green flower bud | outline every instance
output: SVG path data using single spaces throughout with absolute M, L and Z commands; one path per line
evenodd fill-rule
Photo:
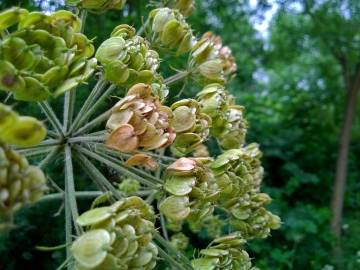
M 77 219 L 77 223 L 81 226 L 86 227 L 87 231 L 76 239 L 71 249 L 76 262 L 76 269 L 81 270 L 93 270 L 112 269 L 116 270 L 129 269 L 155 269 L 158 252 L 156 245 L 152 241 L 153 238 L 155 215 L 150 205 L 138 197 L 130 197 L 121 200 L 110 206 L 100 207 L 92 209 L 84 213 Z
M 140 188 L 140 183 L 136 180 L 128 178 L 127 178 L 122 181 L 121 182 L 118 186 L 119 190 L 124 193 L 128 195 L 131 194 L 138 192 Z
M 128 25 L 118 25 L 113 31 L 111 37 L 101 44 L 96 53 L 96 57 L 101 64 L 103 65 L 106 79 L 117 85 L 124 86 L 131 86 L 137 83 L 152 83 L 159 80 L 156 72 L 160 65 L 160 61 L 158 53 L 155 51 L 150 49 L 148 42 L 140 36 L 135 35 L 136 32 L 134 28 Z
M 84 35 L 80 33 L 81 25 L 80 19 L 69 11 L 61 10 L 49 15 L 39 12 L 33 12 L 29 13 L 25 10 L 13 8 L 0 13 L 0 27 L 4 30 L 13 25 L 18 24 L 17 28 L 1 40 L 0 45 L 0 89 L 5 91 L 12 92 L 17 100 L 32 101 L 39 101 L 47 99 L 50 94 L 57 96 L 76 87 L 87 80 L 92 74 L 96 67 L 96 61 L 88 59 L 94 54 L 94 48 L 90 41 Z
M 174 10 L 167 8 L 159 8 L 150 12 L 151 25 L 151 29 L 156 36 L 156 40 L 164 47 L 170 49 L 175 49 L 178 55 L 188 52 L 191 48 L 193 39 L 192 31 L 190 27 L 186 22 L 184 17 L 178 10 Z

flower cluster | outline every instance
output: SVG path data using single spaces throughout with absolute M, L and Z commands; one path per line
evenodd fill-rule
M 159 56 L 157 52 L 150 49 L 149 43 L 143 38 L 137 35 L 135 29 L 128 25 L 118 25 L 113 31 L 110 38 L 106 40 L 101 44 L 96 53 L 96 58 L 103 66 L 105 74 L 105 79 L 117 85 L 124 86 L 131 86 L 137 83 L 151 83 L 155 80 L 160 80 L 156 74 L 157 69 L 159 68 L 160 62 Z
M 235 105 L 233 98 L 228 93 L 222 85 L 218 84 L 210 84 L 205 87 L 197 96 L 202 107 L 201 111 L 212 118 L 211 134 L 217 138 L 221 146 L 225 149 L 235 149 L 244 144 L 247 127 L 247 123 L 243 115 L 244 108 L 241 106 Z
M 176 134 L 170 126 L 172 115 L 171 109 L 161 104 L 158 98 L 153 95 L 151 86 L 143 84 L 136 84 L 128 91 L 127 95 L 116 104 L 112 109 L 112 114 L 107 123 L 107 129 L 111 132 L 106 142 L 108 146 L 122 152 L 132 152 L 141 147 L 147 150 L 152 150 L 168 146 L 174 141 Z
M 126 0 L 66 0 L 67 5 L 74 5 L 82 7 L 80 8 L 88 9 L 93 12 L 99 13 L 100 12 L 105 12 L 105 11 L 114 9 L 115 10 L 119 10 L 123 9 L 126 3 Z
M 172 49 L 176 50 L 176 54 L 180 55 L 187 52 L 191 49 L 193 42 L 193 36 L 192 31 L 190 27 L 183 16 L 180 11 L 167 8 L 159 8 L 150 12 L 151 25 L 151 29 L 152 33 L 156 34 L 156 41 L 160 43 L 163 47 Z
M 245 239 L 260 238 L 264 238 L 268 236 L 271 229 L 277 229 L 280 224 L 280 219 L 276 216 L 272 214 L 263 207 L 271 201 L 270 197 L 263 193 L 259 193 L 259 188 L 263 174 L 263 169 L 260 161 L 261 153 L 256 144 L 251 144 L 246 147 L 226 151 L 215 160 L 211 165 L 211 167 L 220 190 L 220 198 L 219 202 L 220 206 L 228 211 L 231 215 L 231 224 L 236 230 L 240 231 Z
M 10 107 L 0 103 L 0 141 L 10 144 L 24 147 L 33 146 L 39 144 L 46 136 L 47 132 L 43 124 L 35 118 L 26 116 L 20 116 L 15 112 Z
M 222 42 L 222 40 L 220 36 L 216 36 L 215 34 L 211 32 L 206 32 L 202 37 L 203 40 L 207 40 L 207 44 L 211 42 L 213 50 L 218 57 L 219 57 L 222 62 L 223 70 L 225 75 L 228 76 L 236 72 L 237 70 L 237 65 L 234 57 L 231 50 L 228 46 L 224 46 Z
M 124 269 L 133 270 L 139 269 L 150 270 L 155 268 L 158 251 L 156 245 L 152 242 L 153 236 L 155 215 L 152 208 L 144 201 L 138 197 L 129 197 L 116 202 L 110 206 L 98 207 L 83 213 L 77 220 L 77 224 L 87 228 L 86 232 L 77 238 L 71 248 L 74 257 L 76 262 L 76 269 L 81 270 L 100 270 L 109 269 L 120 270 Z
M 199 222 L 212 213 L 214 209 L 214 203 L 218 197 L 218 187 L 211 173 L 201 161 L 197 159 L 184 158 L 180 158 L 168 167 L 166 171 L 166 176 L 164 188 L 170 195 L 160 202 L 159 209 L 168 219 L 172 220 L 181 221 L 187 219 Z
M 191 152 L 197 148 L 200 144 L 206 140 L 209 135 L 209 129 L 211 125 L 211 118 L 207 114 L 201 113 L 200 104 L 196 100 L 190 99 L 185 99 L 174 103 L 171 107 L 173 111 L 173 116 L 172 125 L 177 135 L 176 139 L 172 147 L 174 154 L 181 156 L 185 155 Z
M 94 54 L 94 48 L 89 39 L 84 35 L 80 33 L 81 25 L 80 19 L 75 15 L 69 11 L 61 10 L 49 15 L 39 12 L 33 12 L 29 13 L 26 9 L 13 8 L 0 13 L 0 30 L 13 29 L 13 26 L 17 24 L 17 28 L 4 37 L 0 42 L 0 89 L 6 91 L 13 93 L 14 97 L 19 100 L 32 101 L 39 101 L 47 99 L 50 94 L 59 95 L 74 88 L 89 78 L 95 70 L 97 63 L 95 58 L 88 59 Z
M 44 192 L 46 189 L 46 179 L 44 173 L 38 167 L 30 166 L 26 158 L 10 148 L 10 147 L 0 142 L 0 216 L 10 215 L 27 203 L 32 203 L 37 201 L 42 197 Z
M 222 41 L 220 37 L 215 35 L 211 32 L 207 32 L 194 44 L 192 48 L 191 53 L 192 60 L 191 65 L 194 66 L 196 71 L 195 78 L 198 78 L 198 82 L 202 84 L 215 83 L 219 83 L 224 84 L 227 78 L 236 72 L 237 68 L 236 62 L 233 56 L 230 48 L 222 45 Z
M 235 270 L 255 270 L 258 268 L 252 267 L 251 260 L 248 253 L 241 247 L 245 242 L 242 238 L 240 234 L 236 233 L 226 236 L 217 238 L 213 241 L 211 246 L 207 248 L 200 251 L 200 257 L 192 261 L 192 263 L 194 270 L 220 270 L 224 269 Z

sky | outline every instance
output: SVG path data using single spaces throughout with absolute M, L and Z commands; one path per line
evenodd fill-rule
M 267 10 L 264 14 L 264 18 L 262 21 L 256 20 L 255 19 L 251 22 L 254 24 L 254 28 L 258 31 L 261 36 L 266 39 L 268 37 L 270 24 L 273 17 L 276 13 L 279 8 L 279 6 L 276 2 L 275 0 L 269 0 L 269 4 L 271 5 L 271 8 Z M 256 8 L 258 0 L 249 0 L 251 8 Z

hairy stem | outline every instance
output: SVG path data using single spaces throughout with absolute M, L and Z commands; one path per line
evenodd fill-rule
M 89 109 L 96 101 L 106 85 L 106 83 L 104 80 L 100 79 L 90 93 L 88 97 L 85 101 L 82 107 L 76 117 L 74 121 L 69 130 L 69 133 L 71 133 L 79 127 L 82 120 L 84 116 Z
M 102 163 L 116 170 L 129 177 L 133 178 L 137 180 L 144 185 L 145 185 L 151 188 L 158 189 L 159 189 L 159 186 L 152 182 L 130 171 L 126 168 L 120 165 L 119 162 L 115 162 L 110 160 L 106 157 L 106 158 L 101 155 L 98 154 L 84 148 L 80 148 L 80 151 L 90 157 L 101 162 Z
M 64 137 L 63 129 L 59 120 L 55 113 L 47 101 L 43 101 L 37 103 L 50 122 L 56 132 L 57 132 L 58 136 Z
M 165 84 L 170 85 L 175 83 L 184 79 L 190 75 L 190 72 L 188 71 L 181 71 L 176 74 L 165 79 Z
M 83 233 L 83 229 L 79 226 L 76 224 L 76 220 L 79 216 L 75 193 L 76 195 L 74 179 L 73 167 L 72 158 L 72 154 L 71 149 L 69 145 L 66 145 L 65 148 L 65 201 L 65 205 L 69 207 L 71 211 L 72 220 L 73 220 L 75 227 L 75 228 L 77 235 L 79 235 Z
M 81 199 L 90 199 L 95 198 L 103 194 L 101 191 L 82 191 L 80 192 L 76 192 L 75 194 L 76 198 Z M 63 200 L 65 197 L 65 193 L 61 192 L 59 192 L 57 193 L 49 194 L 42 197 L 39 201 L 40 202 L 47 202 L 59 200 Z
M 89 122 L 81 128 L 77 130 L 74 134 L 74 136 L 81 135 L 79 134 L 83 134 L 88 131 L 92 129 L 98 125 L 106 121 L 111 115 L 111 110 L 108 110 L 96 118 Z
M 39 163 L 38 167 L 40 168 L 44 168 L 55 159 L 58 155 L 61 148 L 61 146 L 56 146 L 58 147 L 53 148 L 49 154 Z
M 76 147 L 77 152 L 76 155 L 78 159 L 80 164 L 88 175 L 94 182 L 97 186 L 101 186 L 100 187 L 103 191 L 109 191 L 118 199 L 124 198 L 121 194 L 108 180 L 81 152 L 83 150 L 79 147 Z

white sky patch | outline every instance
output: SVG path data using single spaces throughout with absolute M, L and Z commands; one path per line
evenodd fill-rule
M 279 9 L 279 5 L 277 4 L 275 0 L 269 0 L 269 4 L 271 5 L 270 9 L 269 9 L 263 14 L 264 18 L 262 20 L 258 20 L 256 17 L 252 18 L 252 22 L 254 26 L 254 28 L 258 31 L 262 38 L 267 39 L 269 35 L 269 29 L 271 21 L 274 16 L 278 10 Z M 258 1 L 259 0 L 250 0 L 250 7 L 254 9 L 256 8 Z

